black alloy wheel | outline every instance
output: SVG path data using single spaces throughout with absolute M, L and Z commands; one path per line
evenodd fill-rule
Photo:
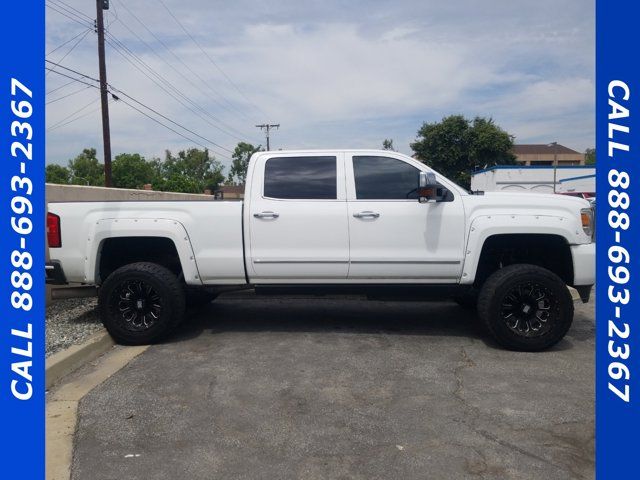
M 119 317 L 120 321 L 119 323 L 124 329 L 135 332 L 147 330 L 152 327 L 159 320 L 162 308 L 162 300 L 152 285 L 148 284 L 141 280 L 129 280 L 121 283 L 111 294 L 109 307 L 111 315 Z
M 525 282 L 517 284 L 511 288 L 503 298 L 501 308 L 501 315 L 507 326 L 515 333 L 521 336 L 528 337 L 542 336 L 548 333 L 554 321 L 552 317 L 558 313 L 558 300 L 548 288 L 538 283 Z
M 164 266 L 148 262 L 139 262 L 120 267 L 109 275 L 99 289 L 98 305 L 101 319 L 109 334 L 119 343 L 133 345 L 140 345 L 153 343 L 163 338 L 183 319 L 185 310 L 185 296 L 184 287 L 175 274 Z
M 539 266 L 527 264 L 513 264 L 495 271 L 482 285 L 478 299 L 478 314 L 495 340 L 502 346 L 508 349 L 522 351 L 540 351 L 555 345 L 565 336 L 573 321 L 574 307 L 572 298 L 564 281 L 551 271 Z

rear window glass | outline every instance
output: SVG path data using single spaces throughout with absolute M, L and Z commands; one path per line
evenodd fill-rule
M 265 165 L 264 188 L 264 195 L 271 198 L 286 199 L 337 199 L 337 175 L 336 156 L 306 156 L 304 157 L 276 157 L 268 159 Z

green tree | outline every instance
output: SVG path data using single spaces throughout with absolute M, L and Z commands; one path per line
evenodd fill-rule
M 59 184 L 69 184 L 70 182 L 71 173 L 68 168 L 60 165 L 54 164 L 50 164 L 46 166 L 46 182 L 50 183 Z
M 152 162 L 148 162 L 144 157 L 136 153 L 131 154 L 127 153 L 123 153 L 116 156 L 112 164 L 112 174 L 113 186 L 119 188 L 141 188 L 144 184 L 153 183 L 156 178 L 156 171 Z
M 391 139 L 385 139 L 382 144 L 383 149 L 386 150 L 395 151 L 393 144 L 393 140 Z
M 208 149 L 201 150 L 196 148 L 181 151 L 175 156 L 167 149 L 164 162 L 155 161 L 151 164 L 158 174 L 158 178 L 153 186 L 159 190 L 190 193 L 203 193 L 205 189 L 215 190 L 224 180 L 223 167 L 220 162 L 210 155 Z
M 71 183 L 79 185 L 104 186 L 104 166 L 98 160 L 96 156 L 96 149 L 91 148 L 89 149 L 84 149 L 83 152 L 73 159 L 69 161 L 68 168 L 71 174 Z
M 417 133 L 418 137 L 411 147 L 415 153 L 415 157 L 459 184 L 468 188 L 470 183 L 470 172 L 475 169 L 487 165 L 509 165 L 516 164 L 515 157 L 512 152 L 513 142 L 513 137 L 494 123 L 492 119 L 477 117 L 472 120 L 467 119 L 460 115 L 454 115 L 443 118 L 442 122 L 424 123 Z
M 596 163 L 596 149 L 594 148 L 587 148 L 585 151 L 585 164 L 588 165 L 595 165 Z
M 237 184 L 241 185 L 245 183 L 248 164 L 251 157 L 255 152 L 262 151 L 262 146 L 255 147 L 251 144 L 244 142 L 239 142 L 237 146 L 236 146 L 232 155 L 232 163 L 230 171 L 228 175 L 227 182 L 229 184 Z

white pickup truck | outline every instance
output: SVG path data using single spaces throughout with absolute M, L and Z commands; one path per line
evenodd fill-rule
M 414 159 L 395 152 L 368 150 L 324 150 L 320 151 L 276 151 L 255 153 L 249 163 L 244 201 L 137 201 L 49 203 L 47 222 L 51 261 L 46 264 L 48 283 L 76 283 L 98 285 L 100 315 L 108 332 L 120 343 L 139 344 L 157 341 L 179 323 L 189 302 L 210 301 L 221 287 L 255 288 L 256 293 L 354 293 L 376 298 L 450 299 L 477 307 L 478 314 L 498 343 L 510 349 L 537 351 L 557 343 L 569 329 L 573 318 L 573 302 L 567 285 L 575 287 L 586 303 L 595 278 L 592 210 L 586 200 L 557 195 L 469 192 Z

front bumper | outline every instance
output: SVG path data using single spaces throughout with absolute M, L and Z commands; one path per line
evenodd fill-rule
M 56 260 L 49 261 L 51 262 L 46 262 L 45 266 L 46 278 L 46 284 L 55 285 L 62 285 L 68 283 L 60 262 Z
M 588 300 L 591 287 L 595 282 L 595 243 L 588 243 L 590 244 L 574 245 L 570 246 L 572 256 L 574 277 L 572 286 L 578 290 L 583 301 Z

